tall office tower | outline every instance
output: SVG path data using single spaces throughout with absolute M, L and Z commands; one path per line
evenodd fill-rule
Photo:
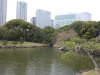
M 76 21 L 76 13 L 68 13 L 64 15 L 59 15 L 55 16 L 55 28 L 57 28 L 62 27 L 66 25 L 70 25 L 72 23 Z
M 54 27 L 54 20 L 51 20 L 51 27 L 55 28 Z
M 17 1 L 16 16 L 17 19 L 21 19 L 27 21 L 27 3 L 23 1 Z
M 7 10 L 7 0 L 0 0 L 0 26 L 1 26 L 6 22 Z
M 36 25 L 41 28 L 44 28 L 46 26 L 51 26 L 50 23 L 51 25 L 51 20 L 50 22 L 51 18 L 51 13 L 48 11 L 46 11 L 38 9 L 36 12 Z
M 33 17 L 30 19 L 30 23 L 36 25 L 36 19 L 37 18 Z
M 91 20 L 91 14 L 87 12 L 81 12 L 83 13 L 78 13 L 77 16 L 77 21 L 87 21 Z

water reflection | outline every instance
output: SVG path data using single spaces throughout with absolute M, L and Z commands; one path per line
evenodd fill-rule
M 94 68 L 94 67 L 90 59 L 86 57 L 81 58 L 80 60 L 76 60 L 71 62 L 67 62 L 63 60 L 60 58 L 62 53 L 60 53 L 57 49 L 53 48 L 27 48 L 29 49 L 25 48 L 27 49 L 19 49 L 13 50 L 9 49 L 5 50 L 0 50 L 0 75 L 71 75 L 76 72 L 80 70 L 80 69 L 93 68 Z

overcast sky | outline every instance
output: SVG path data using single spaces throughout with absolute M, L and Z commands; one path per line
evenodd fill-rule
M 26 2 L 28 7 L 27 8 L 27 20 L 30 21 L 30 18 L 34 16 L 35 16 L 37 8 L 38 9 L 46 10 L 51 12 L 51 18 L 54 19 L 54 16 L 60 14 L 65 14 L 69 12 L 78 12 L 76 13 L 83 12 L 87 12 L 91 13 L 92 17 L 92 20 L 99 21 L 100 19 L 100 0 L 21 0 L 19 1 L 24 1 Z M 11 19 L 15 19 L 16 17 L 16 2 L 20 0 L 8 0 L 7 15 L 7 21 Z

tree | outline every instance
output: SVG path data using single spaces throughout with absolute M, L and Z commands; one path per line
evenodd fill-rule
M 65 60 L 70 61 L 79 57 L 81 56 L 79 56 L 81 51 L 82 52 L 83 52 L 88 55 L 88 56 L 92 61 L 95 67 L 100 74 L 100 67 L 99 69 L 98 65 L 93 57 L 90 53 L 92 52 L 92 54 L 94 50 L 100 50 L 100 44 L 99 43 L 95 44 L 94 42 L 87 42 L 89 41 L 85 42 L 87 41 L 84 42 L 82 41 L 86 39 L 81 39 L 77 38 L 79 39 L 71 38 L 73 39 L 68 42 L 67 41 L 65 45 L 66 47 L 69 51 L 64 54 L 63 54 L 61 58 L 63 58 Z M 78 44 L 79 42 L 77 41 L 80 41 L 80 44 Z
M 81 31 L 80 31 L 82 36 L 80 37 L 87 39 L 88 40 L 92 38 L 94 38 L 98 36 L 98 23 L 94 21 L 88 21 L 83 23 Z M 91 35 L 91 33 L 92 33 L 92 34 Z
M 2 40 L 3 39 L 6 32 L 6 28 L 2 27 L 0 27 L 0 40 Z
M 9 41 L 5 40 L 4 39 L 3 44 L 5 47 L 6 48 L 8 42 Z
M 87 42 L 81 45 L 81 47 L 84 48 L 84 51 L 85 49 L 88 56 L 92 61 L 95 67 L 100 74 L 100 67 L 99 69 L 98 65 L 92 55 L 90 55 L 90 51 L 94 52 L 92 51 L 95 50 L 100 50 L 100 44 L 96 44 L 93 42 Z
M 12 43 L 14 46 L 14 48 L 17 43 L 18 45 L 18 41 L 12 41 Z
M 20 37 L 20 41 L 21 47 L 24 42 L 24 38 L 22 37 Z
M 44 38 L 42 37 L 44 37 L 43 30 L 41 28 L 37 27 L 37 29 L 36 27 L 33 35 L 33 41 L 36 42 L 40 43 L 43 42 Z
M 47 43 L 51 42 L 52 36 L 55 30 L 55 29 L 49 26 L 47 26 L 43 28 L 44 37 L 43 35 L 44 39 L 44 42 Z
M 77 32 L 79 37 L 81 37 L 81 32 L 80 32 L 82 28 L 82 26 L 84 22 L 82 21 L 75 21 L 77 22 L 73 22 L 70 26 L 70 28 L 72 28 Z
M 4 28 L 5 30 L 3 34 L 3 36 L 2 40 L 9 40 L 10 36 L 9 30 L 6 28 Z
M 16 29 L 17 28 L 24 22 L 26 21 L 19 19 L 13 19 L 11 20 L 6 22 L 3 26 L 4 27 L 8 28 L 10 30 L 11 28 L 14 32 Z
M 7 38 L 9 39 L 7 40 L 14 41 L 19 41 L 21 36 L 22 37 L 23 37 L 25 41 L 33 41 L 34 37 L 33 39 L 35 33 L 33 32 L 37 31 L 37 28 L 39 28 L 34 25 L 29 23 L 30 22 L 25 22 L 24 20 L 18 19 L 13 19 L 7 22 L 3 25 L 3 29 L 4 28 L 8 30 L 4 33 L 8 33 L 9 31 L 9 37 L 8 35 L 6 36 L 2 35 Z M 38 34 L 40 34 L 39 32 Z M 30 31 L 27 31 L 28 30 Z

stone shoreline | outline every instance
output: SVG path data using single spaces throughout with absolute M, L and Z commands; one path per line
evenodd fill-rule
M 91 69 L 84 69 L 86 70 L 81 70 L 78 72 L 72 75 L 82 75 L 83 72 L 87 72 L 93 70 Z
M 48 46 L 0 46 L 0 48 L 32 48 L 43 47 L 50 47 Z

